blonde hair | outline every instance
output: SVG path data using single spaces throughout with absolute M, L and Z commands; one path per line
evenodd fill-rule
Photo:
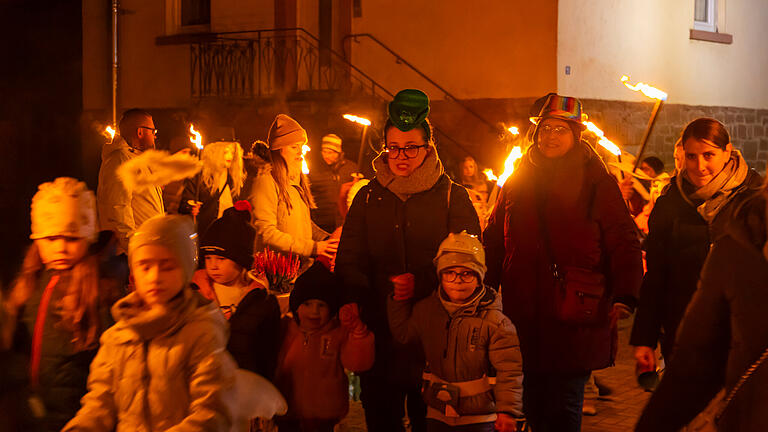
M 289 183 L 289 171 L 287 163 L 281 154 L 279 149 L 275 150 L 270 150 L 270 156 L 272 164 L 271 174 L 278 188 L 278 199 L 284 202 L 287 208 L 289 213 L 292 209 L 292 205 L 290 200 L 289 189 L 291 187 Z M 310 190 L 308 177 L 304 174 L 300 173 L 300 178 L 299 191 L 302 199 L 310 209 L 316 209 L 316 204 Z
M 201 176 L 204 185 L 213 191 L 216 187 L 216 175 L 225 170 L 224 161 L 224 153 L 230 146 L 233 150 L 233 159 L 227 173 L 232 180 L 232 194 L 235 196 L 239 194 L 244 182 L 246 174 L 243 163 L 243 151 L 238 142 L 216 142 L 206 145 L 202 153 L 203 166 Z

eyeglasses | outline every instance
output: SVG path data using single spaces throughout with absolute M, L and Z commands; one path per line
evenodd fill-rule
M 552 134 L 556 136 L 562 136 L 570 132 L 570 128 L 561 126 L 552 127 L 547 125 L 540 128 L 539 133 L 542 134 Z
M 157 129 L 144 126 L 138 126 L 139 129 L 146 129 L 152 131 L 153 135 L 157 137 L 158 131 Z
M 428 146 L 426 145 L 410 145 L 405 147 L 389 146 L 385 147 L 385 149 L 392 157 L 396 159 L 400 159 L 400 153 L 404 154 L 405 159 L 411 159 L 417 157 L 420 149 Z
M 459 272 L 451 270 L 446 270 L 441 273 L 443 281 L 450 282 L 456 282 L 457 278 L 461 280 L 460 281 L 465 283 L 474 281 L 476 277 L 476 273 L 470 270 L 463 271 Z

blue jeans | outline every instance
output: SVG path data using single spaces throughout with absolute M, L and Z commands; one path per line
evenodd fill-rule
M 525 415 L 532 430 L 536 432 L 579 432 L 581 427 L 582 409 L 584 397 L 584 385 L 590 376 L 590 372 L 580 373 L 541 373 L 525 372 L 523 384 L 523 399 Z
M 432 419 L 426 419 L 426 428 L 427 432 L 494 432 L 494 428 L 495 422 L 479 423 L 457 426 L 448 425 L 440 421 Z

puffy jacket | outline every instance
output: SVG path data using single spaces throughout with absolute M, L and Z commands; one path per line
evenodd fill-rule
M 232 422 L 232 408 L 235 402 L 234 381 L 236 365 L 225 349 L 227 341 L 227 327 L 225 319 L 217 306 L 186 287 L 181 293 L 166 306 L 166 310 L 146 309 L 135 292 L 118 301 L 111 310 L 118 323 L 102 335 L 100 348 L 92 364 L 88 382 L 88 393 L 82 398 L 82 408 L 63 431 L 155 431 L 159 430 L 186 431 L 228 431 Z
M 339 420 L 345 416 L 349 409 L 348 382 L 344 368 L 356 372 L 364 372 L 374 364 L 374 335 L 369 331 L 362 337 L 358 338 L 339 325 L 338 320 L 334 318 L 319 330 L 311 333 L 302 330 L 293 318 L 286 316 L 283 320 L 282 342 L 275 379 L 275 383 L 288 402 L 288 416 L 303 419 L 320 419 Z
M 188 201 L 198 201 L 202 202 L 199 213 L 196 218 L 198 233 L 201 239 L 211 223 L 219 217 L 219 201 L 222 191 L 214 191 L 204 184 L 202 180 L 202 174 L 198 173 L 197 175 L 184 181 L 184 187 L 179 205 L 179 214 L 190 214 L 192 207 Z M 232 192 L 233 181 L 228 175 L 227 180 L 232 196 L 232 203 L 238 202 L 239 197 Z
M 643 279 L 638 308 L 630 340 L 631 345 L 655 347 L 660 340 L 664 358 L 671 359 L 677 327 L 696 288 L 701 270 L 713 240 L 723 234 L 725 224 L 734 205 L 761 185 L 761 178 L 751 169 L 744 183 L 744 190 L 736 195 L 717 216 L 710 226 L 700 215 L 695 207 L 685 199 L 676 184 L 676 177 L 672 178 L 670 184 L 657 200 L 649 218 L 649 234 L 645 242 L 647 271 Z
M 415 304 L 409 301 L 395 301 L 390 297 L 388 301 L 389 320 L 393 337 L 401 343 L 420 342 L 425 353 L 427 371 L 450 384 L 479 380 L 487 376 L 495 376 L 495 386 L 482 393 L 464 397 L 459 393 L 458 413 L 463 417 L 457 419 L 445 417 L 438 407 L 431 406 L 427 416 L 452 424 L 476 423 L 495 420 L 495 413 L 502 412 L 518 417 L 522 417 L 522 359 L 515 327 L 502 312 L 501 298 L 493 289 L 487 288 L 470 303 L 449 314 L 443 304 L 439 290 Z
M 265 289 L 267 284 L 259 281 L 253 281 L 248 292 L 239 303 L 236 310 L 229 318 L 230 333 L 227 349 L 241 368 L 249 370 L 272 381 L 277 363 L 277 358 L 280 345 L 280 308 L 276 298 Z M 198 288 L 201 295 L 219 305 L 212 281 L 204 269 L 196 271 L 192 280 L 193 286 Z
M 311 210 L 312 218 L 319 227 L 328 232 L 332 232 L 343 223 L 343 218 L 339 211 L 338 204 L 341 185 L 353 180 L 352 174 L 358 171 L 357 164 L 349 160 L 343 159 L 343 154 L 339 161 L 331 165 L 321 161 L 313 167 L 309 174 L 311 182 L 311 189 L 318 208 Z
M 609 316 L 612 303 L 620 302 L 634 308 L 642 274 L 641 252 L 634 223 L 622 198 L 616 181 L 607 171 L 601 160 L 587 144 L 582 142 L 561 158 L 545 159 L 534 146 L 530 148 L 504 187 L 484 233 L 488 271 L 486 280 L 492 287 L 501 282 L 504 312 L 517 328 L 523 357 L 524 370 L 543 373 L 580 372 L 603 368 L 612 364 L 616 346 L 616 329 L 611 327 Z M 572 266 L 602 273 L 606 280 L 606 291 L 601 301 L 595 325 L 575 326 L 557 320 L 555 311 L 559 291 L 550 267 L 551 263 L 542 233 L 541 222 L 546 223 L 551 251 L 559 267 Z M 543 221 L 540 216 L 537 194 L 543 195 Z
M 675 353 L 659 386 L 654 393 L 637 424 L 637 431 L 677 431 L 698 414 L 724 385 L 726 392 L 730 392 L 743 374 L 761 355 L 768 346 L 768 289 L 768 267 L 763 248 L 766 242 L 766 199 L 758 194 L 735 208 L 733 219 L 726 224 L 723 236 L 715 240 L 701 272 L 701 281 L 684 315 L 677 334 Z M 718 430 L 728 432 L 755 432 L 768 430 L 768 418 L 763 409 L 768 405 L 768 362 L 764 362 L 746 382 L 726 409 L 718 425 Z
M 138 155 L 121 136 L 117 135 L 112 142 L 103 146 L 101 155 L 102 161 L 99 171 L 97 194 L 97 205 L 101 230 L 111 230 L 116 234 L 119 244 L 118 253 L 126 253 L 128 246 L 128 239 L 143 222 L 151 217 L 164 214 L 164 207 L 161 189 L 157 187 L 138 192 L 128 191 L 116 174 L 119 166 Z

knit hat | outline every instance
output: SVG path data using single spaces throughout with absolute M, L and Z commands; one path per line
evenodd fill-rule
M 91 242 L 95 241 L 98 233 L 96 218 L 95 198 L 93 192 L 89 190 L 85 184 L 73 178 L 65 177 L 60 177 L 51 182 L 47 182 L 39 185 L 38 191 L 33 197 L 31 207 L 31 240 L 54 236 L 64 236 L 84 238 Z
M 487 268 L 485 264 L 485 254 L 484 249 L 477 236 L 471 235 L 464 231 L 459 234 L 449 233 L 448 237 L 441 242 L 436 256 L 433 261 L 437 269 L 438 276 L 445 269 L 449 267 L 458 266 L 466 267 L 476 272 L 480 281 L 484 279 Z
M 216 220 L 209 226 L 201 240 L 201 250 L 203 256 L 212 255 L 222 256 L 233 261 L 248 271 L 253 266 L 254 254 L 255 229 L 250 224 L 252 207 L 248 201 L 238 201 L 230 208 L 224 211 L 222 217 Z
M 329 149 L 334 151 L 338 153 L 342 153 L 342 141 L 340 137 L 335 134 L 329 134 L 322 137 L 321 149 Z
M 270 150 L 275 150 L 298 143 L 304 145 L 308 140 L 306 131 L 294 119 L 287 115 L 283 114 L 278 114 L 272 124 L 269 131 L 267 140 Z
M 415 89 L 406 89 L 397 93 L 393 100 L 388 105 L 388 113 L 390 121 L 400 130 L 406 132 L 423 125 L 422 124 L 430 112 L 430 102 L 428 96 L 422 91 Z
M 289 306 L 295 317 L 299 306 L 306 301 L 313 299 L 321 300 L 328 304 L 332 317 L 336 314 L 341 305 L 341 283 L 338 277 L 317 261 L 296 279 L 294 288 L 291 292 L 289 300 Z
M 165 215 L 153 217 L 147 220 L 134 232 L 129 241 L 128 252 L 129 264 L 132 264 L 132 256 L 139 247 L 150 245 L 159 245 L 168 248 L 177 259 L 184 273 L 185 287 L 191 279 L 193 274 L 197 267 L 197 235 L 194 222 L 190 217 L 178 215 Z

